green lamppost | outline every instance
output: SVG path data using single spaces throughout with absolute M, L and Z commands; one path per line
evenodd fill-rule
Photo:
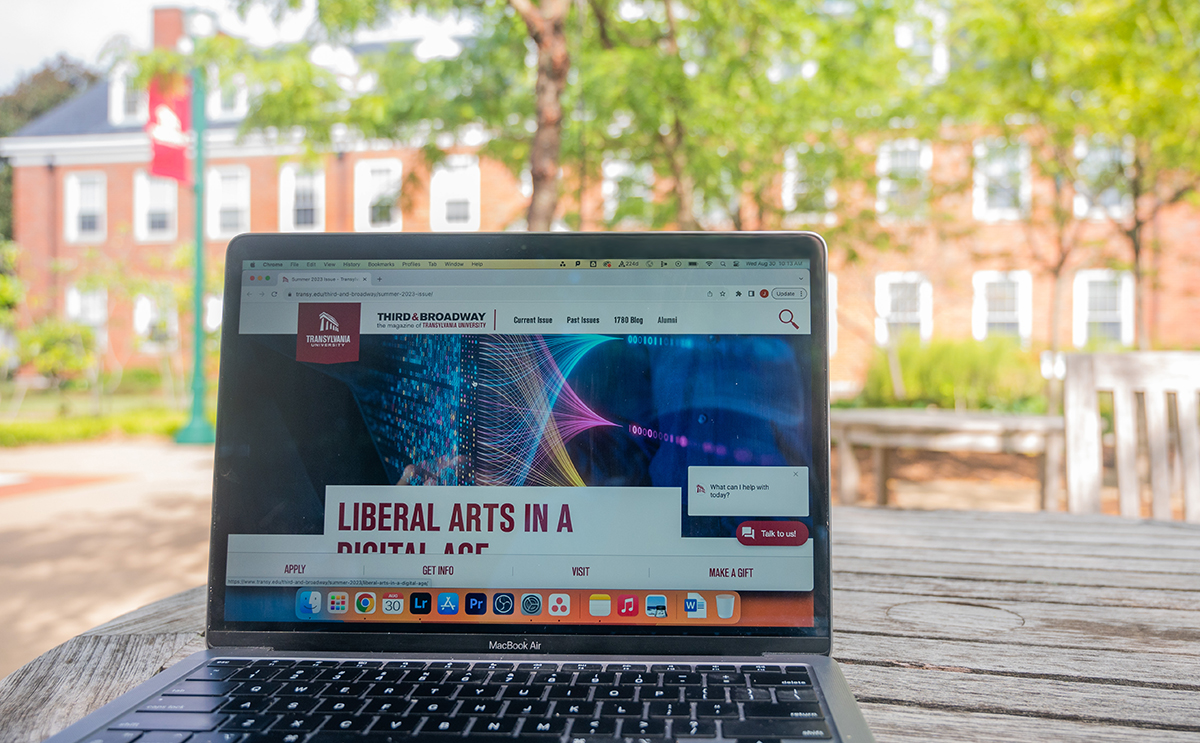
M 207 389 L 204 365 L 204 344 L 205 338 L 203 317 L 204 299 L 204 178 L 205 159 L 204 140 L 206 128 L 206 71 L 194 66 L 191 72 L 192 91 L 191 116 L 195 140 L 194 179 L 195 206 L 193 312 L 193 352 L 192 399 L 190 419 L 174 438 L 178 444 L 208 444 L 215 442 L 215 432 L 207 417 L 205 409 Z M 203 24 L 202 17 L 211 22 L 211 17 L 204 12 L 189 12 L 187 26 L 189 36 L 207 35 L 195 27 Z M 192 38 L 184 38 L 188 46 L 192 45 Z

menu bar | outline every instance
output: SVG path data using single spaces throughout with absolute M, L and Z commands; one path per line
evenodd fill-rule
M 369 260 L 243 260 L 243 271 L 274 270 L 417 270 L 440 269 L 561 269 L 584 270 L 633 269 L 672 269 L 811 268 L 809 259 L 753 259 L 737 258 L 573 259 L 471 259 Z

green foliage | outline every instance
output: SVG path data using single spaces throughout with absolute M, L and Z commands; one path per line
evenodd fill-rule
M 900 340 L 898 350 L 904 385 L 910 399 L 895 400 L 885 349 L 878 350 L 868 371 L 863 391 L 856 403 L 871 407 L 923 407 L 931 405 L 951 409 L 959 408 L 1025 412 L 1045 412 L 1046 403 L 1042 396 L 1043 384 L 1036 355 L 1022 348 L 1011 338 L 995 337 L 984 340 L 934 340 L 924 344 L 914 333 Z
M 84 325 L 64 322 L 56 319 L 47 319 L 19 333 L 18 337 L 22 364 L 28 364 L 39 374 L 52 380 L 60 388 L 68 381 L 81 375 L 95 365 L 95 340 L 92 330 Z
M 128 394 L 133 395 L 150 393 L 160 390 L 163 384 L 162 373 L 157 369 L 141 367 L 126 369 L 121 373 L 119 382 L 113 390 L 113 394 Z
M 178 411 L 157 408 L 126 412 L 105 416 L 60 418 L 44 420 L 12 420 L 0 421 L 0 446 L 9 447 L 38 443 L 55 443 L 91 439 L 114 434 L 172 436 L 185 422 L 185 413 Z
M 97 79 L 96 73 L 85 65 L 64 55 L 60 56 L 22 77 L 11 89 L 0 96 L 0 138 L 10 135 L 32 120 L 70 98 Z M 0 161 L 0 240 L 12 239 L 12 169 L 6 162 Z
M 17 277 L 17 261 L 20 251 L 18 246 L 14 243 L 0 238 L 0 329 L 12 329 L 15 325 L 16 308 L 24 298 L 25 292 L 25 284 Z

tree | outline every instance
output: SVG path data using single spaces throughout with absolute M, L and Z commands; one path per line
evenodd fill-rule
M 315 29 L 302 44 L 257 53 L 225 37 L 201 45 L 199 58 L 224 63 L 224 70 L 240 69 L 263 88 L 246 123 L 250 127 L 303 128 L 312 146 L 327 146 L 340 128 L 347 127 L 366 136 L 403 139 L 415 132 L 431 135 L 426 157 L 435 163 L 441 156 L 436 134 L 455 132 L 468 125 L 482 125 L 511 137 L 496 146 L 496 155 L 511 165 L 520 152 L 529 166 L 533 187 L 527 219 L 529 230 L 548 231 L 558 209 L 559 169 L 563 122 L 562 100 L 571 63 L 566 37 L 566 26 L 571 6 L 570 0 L 478 0 L 474 2 L 404 0 L 317 0 Z M 379 27 L 402 13 L 418 13 L 442 20 L 457 18 L 473 21 L 478 31 L 452 59 L 418 60 L 410 47 L 364 57 L 358 86 L 310 61 L 313 47 L 320 43 L 344 44 L 358 30 Z M 242 11 L 255 4 L 270 7 L 278 18 L 301 5 L 295 0 L 241 0 Z M 532 69 L 526 64 L 527 44 L 532 44 L 535 56 Z
M 97 79 L 97 73 L 85 65 L 65 55 L 60 56 L 43 64 L 39 69 L 24 76 L 6 93 L 0 95 L 0 137 L 9 136 L 27 123 L 74 96 Z M 12 171 L 6 162 L 0 161 L 0 239 L 12 239 Z

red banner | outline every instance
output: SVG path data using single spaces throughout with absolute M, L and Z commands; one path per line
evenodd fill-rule
M 191 127 L 190 94 L 190 84 L 186 77 L 177 76 L 170 78 L 153 80 L 149 87 L 149 119 L 146 126 L 151 142 L 151 158 L 150 173 L 156 176 L 174 179 L 185 183 L 189 182 L 187 159 L 188 132 Z

